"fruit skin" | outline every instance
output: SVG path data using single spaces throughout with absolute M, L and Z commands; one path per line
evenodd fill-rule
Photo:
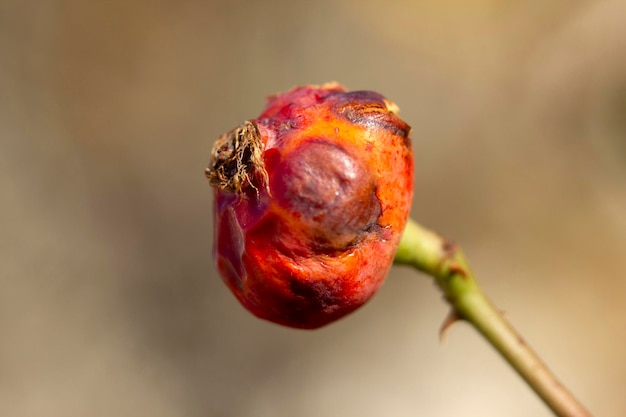
M 306 329 L 318 328 L 344 316 L 367 302 L 381 285 L 390 267 L 409 213 L 413 190 L 413 158 L 409 137 L 410 127 L 397 116 L 397 107 L 377 93 L 365 91 L 348 92 L 339 84 L 332 83 L 319 86 L 297 87 L 286 93 L 270 97 L 266 108 L 259 117 L 222 136 L 216 144 L 207 176 L 215 189 L 214 204 L 215 226 L 214 257 L 221 276 L 242 305 L 258 317 L 287 326 Z

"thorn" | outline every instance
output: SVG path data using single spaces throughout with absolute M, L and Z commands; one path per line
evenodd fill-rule
M 445 341 L 445 337 L 448 331 L 452 326 L 456 322 L 463 320 L 463 318 L 452 308 L 444 320 L 440 328 L 439 333 L 439 339 L 442 345 Z
M 459 263 L 455 262 L 450 266 L 450 267 L 449 271 L 451 275 L 454 274 L 458 274 L 462 276 L 463 278 L 467 278 L 468 275 L 466 270 Z

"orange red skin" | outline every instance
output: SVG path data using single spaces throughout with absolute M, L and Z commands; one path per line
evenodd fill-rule
M 264 144 L 263 157 L 270 184 L 258 182 L 241 194 L 215 189 L 215 234 L 214 257 L 221 276 L 242 305 L 258 317 L 290 327 L 309 329 L 321 327 L 350 313 L 368 301 L 384 281 L 390 267 L 409 213 L 413 192 L 413 158 L 409 137 L 410 127 L 393 113 L 394 106 L 377 93 L 369 92 L 348 93 L 338 84 L 300 87 L 283 94 L 270 97 L 266 108 L 255 122 Z M 344 188 L 349 200 L 345 207 L 332 206 L 341 202 Z M 306 207 L 307 198 L 313 199 L 315 207 Z M 325 165 L 326 161 L 341 164 L 339 168 Z M 327 194 L 335 202 L 325 207 Z M 364 230 L 355 230 L 362 222 Z M 348 173 L 341 172 L 345 164 Z M 307 194 L 301 198 L 295 192 Z

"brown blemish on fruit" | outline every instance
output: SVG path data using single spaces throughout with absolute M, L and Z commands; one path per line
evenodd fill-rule
M 236 194 L 241 194 L 248 185 L 258 191 L 258 185 L 267 187 L 269 183 L 268 176 L 262 157 L 263 147 L 261 136 L 255 123 L 251 121 L 246 121 L 242 125 L 223 135 L 216 141 L 213 147 L 209 167 L 205 170 L 205 174 L 212 186 L 222 190 L 229 191 Z M 256 180 L 261 182 L 255 185 Z
M 297 279 L 292 279 L 289 286 L 292 294 L 298 297 L 302 297 L 308 303 L 312 305 L 319 306 L 324 309 L 331 308 L 340 302 L 340 297 L 336 296 L 337 292 L 335 289 L 329 287 L 326 283 L 321 281 L 309 282 L 301 282 Z
M 405 145 L 410 146 L 409 135 L 411 130 L 410 126 L 398 117 L 399 108 L 393 103 L 378 94 L 367 91 L 359 91 L 351 93 L 346 93 L 336 105 L 335 112 L 353 123 L 364 125 L 370 128 L 381 128 L 389 131 L 396 135 L 400 136 L 405 140 Z
M 284 159 L 273 175 L 272 190 L 281 205 L 300 221 L 306 224 L 306 228 L 317 248 L 322 251 L 344 249 L 355 243 L 376 224 L 382 211 L 380 202 L 376 194 L 376 179 L 363 161 L 340 146 L 322 139 L 310 139 L 292 152 L 289 157 Z

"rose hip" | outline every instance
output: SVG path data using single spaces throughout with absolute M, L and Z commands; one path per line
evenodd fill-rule
M 299 328 L 317 328 L 348 314 L 365 303 L 381 285 L 390 267 L 409 213 L 413 183 L 413 160 L 409 137 L 410 127 L 397 116 L 397 107 L 377 93 L 366 91 L 348 92 L 337 83 L 299 87 L 285 93 L 270 97 L 265 111 L 256 119 L 247 121 L 217 140 L 206 175 L 215 189 L 214 207 L 215 225 L 214 257 L 219 271 L 227 285 L 243 306 L 259 317 L 283 325 Z

